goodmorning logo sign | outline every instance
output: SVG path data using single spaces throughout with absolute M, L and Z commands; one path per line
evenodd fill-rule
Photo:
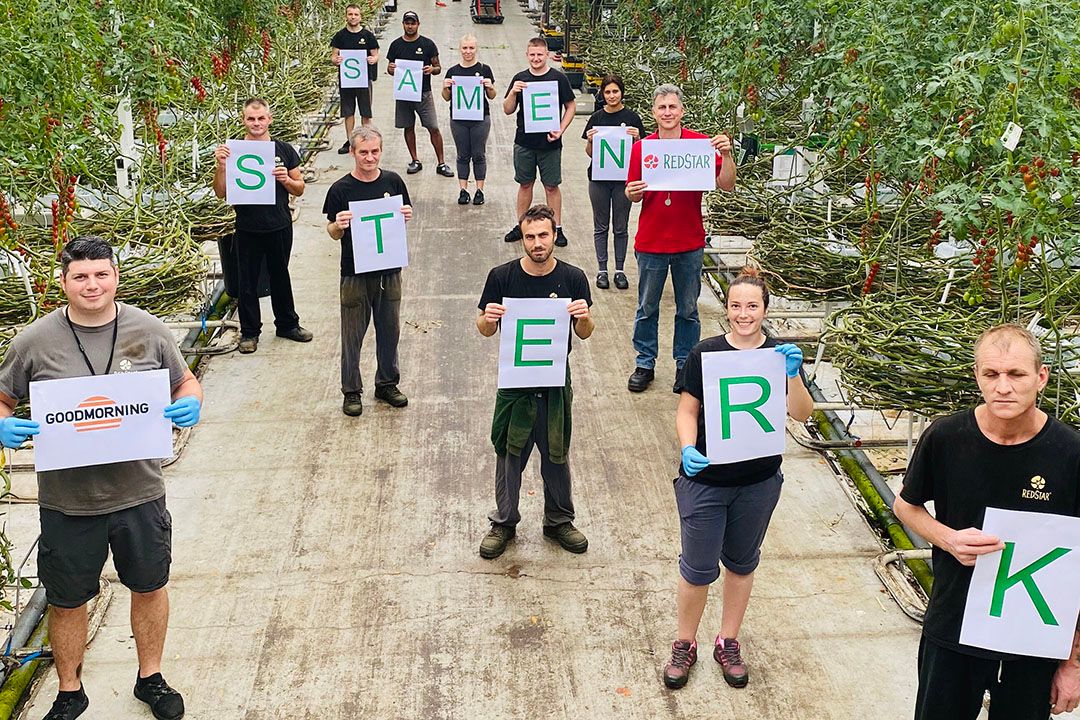
M 34 439 L 35 468 L 38 472 L 134 460 L 164 458 L 172 455 L 172 424 L 162 413 L 170 400 L 169 371 L 165 369 L 31 382 L 30 387 L 31 417 L 41 425 L 41 431 Z
M 148 402 L 119 405 L 112 399 L 103 395 L 95 395 L 85 399 L 72 410 L 45 413 L 45 426 L 70 423 L 77 433 L 119 429 L 125 417 L 148 414 L 150 406 Z

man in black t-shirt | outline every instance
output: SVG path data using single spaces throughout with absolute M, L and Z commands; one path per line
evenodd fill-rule
M 442 73 L 438 49 L 433 41 L 419 34 L 419 17 L 414 11 L 408 11 L 402 17 L 403 35 L 392 42 L 387 53 L 387 74 L 395 76 L 396 60 L 410 60 L 423 62 L 423 75 L 420 102 L 395 100 L 395 127 L 402 129 L 411 160 L 407 168 L 407 174 L 419 173 L 423 166 L 419 160 L 416 147 L 415 118 L 419 116 L 422 126 L 429 131 L 430 139 L 437 158 L 436 174 L 451 178 L 455 174 L 444 161 L 443 139 L 439 127 L 431 86 L 431 76 Z
M 522 473 L 534 446 L 539 450 L 545 501 L 543 533 L 570 552 L 584 553 L 588 546 L 587 538 L 572 524 L 575 514 L 571 494 L 571 477 L 568 460 L 571 426 L 572 391 L 568 364 L 565 386 L 553 388 L 498 389 L 492 428 L 492 441 L 496 448 L 496 508 L 489 516 L 492 526 L 480 545 L 480 555 L 487 560 L 499 557 L 515 534 L 520 517 L 518 503 Z M 572 333 L 581 339 L 589 338 L 595 327 L 590 311 L 591 296 L 587 278 L 579 268 L 556 260 L 553 255 L 555 232 L 554 212 L 547 206 L 537 205 L 524 212 L 520 223 L 524 256 L 490 270 L 478 307 L 477 330 L 487 338 L 498 332 L 505 312 L 504 298 L 571 298 L 567 310 L 571 318 Z
M 373 318 L 375 327 L 377 367 L 374 396 L 394 407 L 405 407 L 409 400 L 399 389 L 398 345 L 400 330 L 401 268 L 358 273 L 355 268 L 351 231 L 352 213 L 349 209 L 349 202 L 401 196 L 403 204 L 401 211 L 406 223 L 412 219 L 412 208 L 408 190 L 398 174 L 379 168 L 382 149 L 382 134 L 372 126 L 361 126 L 350 137 L 354 167 L 351 173 L 336 181 L 328 191 L 323 206 L 328 222 L 327 233 L 341 243 L 340 286 L 341 350 L 341 389 L 344 397 L 342 410 L 348 416 L 359 416 L 362 412 L 362 381 L 359 368 L 360 351 L 369 323 Z
M 268 271 L 277 336 L 300 342 L 310 342 L 313 336 L 311 332 L 301 327 L 295 308 L 288 266 L 293 240 L 292 220 L 288 197 L 302 195 L 306 185 L 299 170 L 300 158 L 291 145 L 272 138 L 268 132 L 273 119 L 268 103 L 260 98 L 250 98 L 243 106 L 242 117 L 246 132 L 243 139 L 253 141 L 273 141 L 275 145 L 275 165 L 273 176 L 276 182 L 275 205 L 236 205 L 235 238 L 239 286 L 238 309 L 241 327 L 240 353 L 251 353 L 256 351 L 261 330 L 261 313 L 258 290 L 259 277 L 264 260 Z M 231 153 L 226 144 L 220 144 L 215 151 L 216 164 L 213 185 L 214 193 L 223 200 L 226 196 L 226 160 Z
M 915 711 L 915 720 L 974 720 L 980 713 L 985 690 L 991 692 L 990 719 L 1045 720 L 1050 713 L 1071 712 L 1080 702 L 1080 628 L 1075 633 L 1070 656 L 1062 661 L 1012 655 L 961 644 L 958 640 L 976 557 L 1004 549 L 1003 541 L 981 531 L 987 507 L 1080 517 L 1080 435 L 1037 407 L 1037 396 L 1049 379 L 1037 338 L 1019 325 L 1000 325 L 985 331 L 975 345 L 975 374 L 985 404 L 938 420 L 921 436 L 893 509 L 900 520 L 933 544 L 934 584 L 925 617 L 918 658 L 919 680 Z M 923 505 L 933 500 L 935 517 Z M 1062 618 L 1060 622 L 1076 624 L 1078 618 Z
M 379 43 L 373 33 L 361 25 L 362 10 L 357 4 L 348 4 L 346 8 L 346 27 L 338 31 L 333 37 L 330 43 L 332 50 L 331 60 L 336 66 L 340 66 L 343 60 L 339 50 L 366 50 L 369 76 L 368 88 L 341 88 L 339 75 L 340 113 L 345 122 L 346 140 L 338 151 L 339 154 L 346 154 L 351 150 L 349 141 L 355 126 L 355 113 L 358 106 L 363 125 L 368 125 L 373 117 L 371 98 L 371 83 L 376 79 Z
M 576 109 L 575 95 L 566 75 L 548 66 L 548 47 L 546 39 L 538 37 L 530 40 L 526 52 L 529 68 L 516 74 L 506 92 L 503 108 L 506 115 L 517 113 L 517 127 L 514 144 L 514 160 L 515 180 L 519 185 L 516 203 L 517 216 L 521 216 L 532 203 L 534 186 L 538 169 L 545 192 L 547 205 L 553 209 L 556 223 L 556 246 L 562 247 L 568 245 L 561 223 L 561 163 L 562 135 L 573 120 Z M 554 81 L 558 83 L 561 112 L 560 130 L 546 133 L 526 133 L 524 118 L 525 106 L 520 100 L 522 92 L 529 83 Z M 514 242 L 521 239 L 521 226 L 515 225 L 504 237 L 505 242 Z

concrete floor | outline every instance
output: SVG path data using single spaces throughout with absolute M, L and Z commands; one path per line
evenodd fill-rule
M 659 676 L 673 637 L 679 535 L 671 485 L 679 452 L 673 428 L 672 360 L 662 356 L 654 388 L 639 396 L 624 388 L 635 358 L 630 344 L 635 292 L 595 291 L 596 334 L 572 353 L 576 404 L 573 464 L 579 525 L 591 540 L 587 555 L 571 556 L 541 537 L 542 494 L 536 467 L 528 471 L 518 538 L 496 562 L 476 554 L 492 499 L 494 455 L 487 437 L 495 387 L 497 341 L 479 337 L 472 324 L 487 269 L 516 256 L 519 247 L 500 240 L 513 219 L 512 119 L 497 114 L 490 144 L 487 206 L 458 207 L 456 181 L 436 176 L 431 148 L 421 132 L 422 175 L 406 177 L 417 215 L 409 227 L 412 265 L 404 272 L 402 383 L 411 405 L 398 411 L 370 398 L 359 419 L 341 415 L 338 369 L 338 244 L 326 237 L 320 209 L 327 186 L 350 169 L 346 157 L 326 152 L 315 161 L 321 175 L 302 198 L 292 268 L 298 310 L 316 340 L 303 346 L 274 338 L 271 324 L 256 355 L 214 358 L 203 379 L 207 400 L 203 419 L 180 461 L 168 470 L 168 502 L 174 518 L 173 608 L 166 654 L 166 678 L 185 694 L 189 718 L 362 718 L 366 719 L 653 718 L 739 717 L 753 720 L 903 718 L 912 714 L 918 629 L 885 595 L 870 566 L 880 547 L 822 459 L 795 446 L 786 456 L 787 487 L 774 518 L 742 636 L 753 679 L 745 690 L 729 689 L 706 648 L 719 625 L 719 592 L 707 608 L 701 634 L 702 658 L 685 690 L 664 690 Z M 512 73 L 525 67 L 524 47 L 533 30 L 514 2 L 505 3 L 503 26 L 473 26 L 465 2 L 437 10 L 405 1 L 382 40 L 384 48 L 399 31 L 400 12 L 415 7 L 447 66 L 456 61 L 456 38 L 469 30 L 480 37 L 481 59 L 493 65 L 501 94 Z M 86 718 L 150 717 L 130 693 L 136 670 L 126 591 L 118 586 L 104 625 L 88 651 L 84 679 L 91 702 Z M 580 117 L 571 127 L 564 155 L 565 227 L 572 243 L 557 255 L 594 273 Z M 408 156 L 393 123 L 389 82 L 376 85 L 376 123 L 387 132 L 383 166 L 403 173 Z M 57 688 L 50 675 L 28 716 L 42 718 Z M 666 299 L 661 326 L 661 355 L 669 356 L 673 305 Z M 719 309 L 710 296 L 701 302 L 706 334 L 715 332 Z M 365 382 L 374 383 L 371 334 L 363 358 Z M 331 137 L 335 148 L 343 139 L 340 125 Z M 447 158 L 453 163 L 453 144 L 446 132 Z

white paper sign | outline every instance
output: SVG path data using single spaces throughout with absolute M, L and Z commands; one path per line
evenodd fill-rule
M 482 121 L 484 117 L 484 89 L 482 85 L 483 78 L 479 76 L 454 76 L 451 88 L 451 116 L 452 120 Z
M 276 181 L 273 176 L 275 164 L 275 145 L 273 141 L 252 141 L 232 139 L 225 142 L 231 153 L 226 161 L 226 203 L 233 205 L 273 205 L 276 201 Z
M 572 300 L 564 298 L 504 298 L 502 303 L 508 308 L 501 321 L 498 388 L 563 387 L 566 381 L 566 368 L 571 318 L 566 308 Z
M 591 176 L 594 181 L 626 181 L 628 176 L 630 153 L 633 139 L 626 131 L 625 125 L 618 127 L 597 127 L 593 139 L 593 144 Z
M 1080 519 L 1058 515 L 987 508 L 983 528 L 983 532 L 1000 538 L 1006 545 L 1005 550 L 978 556 L 970 585 L 960 635 L 961 644 L 1020 655 L 1059 659 L 1068 658 L 1080 608 L 1077 580 L 1080 576 Z M 1034 489 L 1042 479 L 1037 476 L 1030 481 Z
M 641 158 L 642 166 L 642 180 L 648 184 L 646 191 L 708 191 L 716 189 L 716 152 L 708 139 L 683 139 L 661 140 L 642 140 Z
M 31 418 L 40 424 L 42 430 L 34 438 L 35 468 L 38 472 L 134 460 L 167 458 L 172 455 L 171 421 L 163 417 L 164 408 L 171 402 L 169 370 L 160 370 L 30 382 Z
M 418 102 L 422 99 L 423 77 L 423 61 L 417 60 L 396 60 L 395 65 L 393 97 L 397 100 Z
M 368 55 L 367 50 L 339 50 L 342 61 L 339 68 L 340 87 L 345 88 L 369 88 Z
M 524 122 L 524 129 L 526 133 L 546 133 L 560 130 L 561 124 L 562 106 L 559 100 L 559 89 L 557 81 L 543 81 L 541 82 L 529 82 L 521 92 L 521 100 L 523 104 Z
M 783 454 L 785 448 L 786 428 L 786 390 L 785 356 L 771 349 L 709 352 L 702 354 L 702 381 L 708 458 L 713 465 Z
M 401 194 L 390 197 L 371 200 L 350 202 L 348 208 L 353 214 L 351 224 L 351 234 L 355 273 L 407 267 L 408 261 L 405 221 L 401 211 L 403 200 Z

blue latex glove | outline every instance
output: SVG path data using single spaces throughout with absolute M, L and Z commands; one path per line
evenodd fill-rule
M 697 450 L 695 446 L 688 445 L 682 448 L 682 463 L 684 471 L 688 477 L 693 477 L 710 464 L 709 460 Z
M 12 449 L 17 449 L 30 437 L 40 432 L 40 424 L 34 421 L 10 416 L 0 421 L 0 442 L 5 447 Z
M 785 369 L 787 377 L 793 378 L 798 375 L 803 363 L 803 354 L 801 350 L 796 344 L 785 344 L 777 345 L 774 349 L 785 356 L 786 360 L 786 365 Z
M 198 398 L 194 396 L 184 396 L 167 406 L 164 410 L 164 417 L 173 421 L 175 425 L 182 428 L 193 426 L 199 422 L 201 408 L 201 404 Z

